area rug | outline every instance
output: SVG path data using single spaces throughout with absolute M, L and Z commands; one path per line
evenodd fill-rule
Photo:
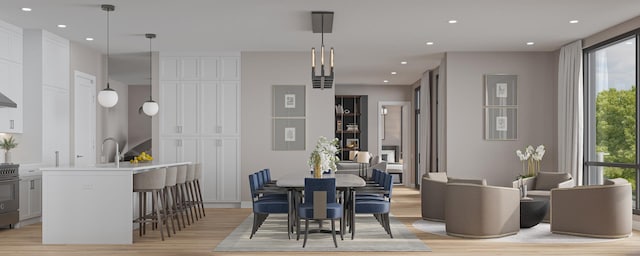
M 500 242 L 523 243 L 585 243 L 606 242 L 620 240 L 617 239 L 593 238 L 559 234 L 550 233 L 550 224 L 546 223 L 541 223 L 531 228 L 523 228 L 515 235 L 505 237 L 489 239 L 482 239 L 483 241 Z M 442 236 L 448 236 L 446 233 L 445 223 L 423 220 L 418 220 L 413 223 L 413 225 L 417 230 Z
M 305 248 L 302 248 L 304 234 L 302 232 L 299 240 L 294 239 L 296 234 L 292 234 L 292 239 L 288 239 L 286 231 L 287 222 L 286 215 L 271 215 L 253 237 L 249 239 L 254 215 L 250 215 L 229 235 L 216 247 L 214 251 L 254 251 L 258 252 L 277 251 L 320 251 L 327 252 L 350 251 L 387 251 L 391 252 L 398 251 L 418 251 L 427 252 L 432 250 L 420 240 L 399 221 L 390 216 L 391 229 L 394 239 L 390 238 L 372 215 L 357 216 L 357 230 L 355 238 L 351 241 L 351 234 L 346 235 L 342 241 L 337 234 L 338 248 L 335 248 L 331 234 L 322 233 L 310 234 Z M 324 228 L 330 228 L 330 222 L 325 222 Z M 318 228 L 317 224 L 310 224 L 310 228 Z M 336 221 L 336 227 L 340 226 Z

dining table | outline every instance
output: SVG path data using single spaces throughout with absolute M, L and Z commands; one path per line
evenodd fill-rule
M 305 178 L 314 178 L 313 174 L 309 173 L 300 173 L 298 174 L 290 175 L 276 179 L 276 187 L 286 188 L 288 192 L 289 208 L 289 223 L 293 223 L 295 225 L 299 225 L 298 221 L 297 210 L 298 206 L 302 203 L 302 191 L 304 190 Z M 343 220 L 346 215 L 347 217 L 346 210 L 347 210 L 346 206 L 353 200 L 351 191 L 356 188 L 366 186 L 366 182 L 362 177 L 352 174 L 328 173 L 330 174 L 323 174 L 321 178 L 335 178 L 336 182 L 336 190 L 341 193 L 338 197 L 339 203 L 343 204 L 343 219 L 340 231 L 343 235 L 346 229 L 347 221 Z M 328 232 L 320 228 L 316 231 L 323 232 Z M 289 227 L 289 232 L 293 232 L 292 227 Z M 320 222 L 320 227 L 322 227 L 322 222 Z

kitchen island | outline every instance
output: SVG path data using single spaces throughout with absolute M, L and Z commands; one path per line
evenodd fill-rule
M 190 164 L 189 162 L 175 163 L 163 163 L 155 162 L 137 164 L 123 163 L 118 167 L 113 163 L 90 166 L 73 166 L 40 168 L 42 175 L 43 202 L 42 207 L 42 244 L 131 244 L 133 240 L 133 220 L 136 214 L 134 204 L 133 181 L 133 175 L 157 168 Z

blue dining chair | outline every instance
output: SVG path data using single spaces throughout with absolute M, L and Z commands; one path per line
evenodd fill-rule
M 336 238 L 335 221 L 338 218 L 342 224 L 343 208 L 341 204 L 337 203 L 336 198 L 336 182 L 335 178 L 305 178 L 304 197 L 304 201 L 299 207 L 298 214 L 299 218 L 305 220 L 305 234 L 304 236 L 303 249 L 306 245 L 309 229 L 309 220 L 324 220 L 329 219 L 331 220 L 332 234 L 335 247 L 338 247 Z M 299 239 L 299 220 L 297 224 L 298 236 Z M 343 241 L 343 230 L 341 230 L 340 235 Z
M 391 200 L 393 184 L 393 175 L 386 173 L 384 175 L 384 190 L 374 190 L 366 188 L 359 189 L 355 189 L 351 192 L 353 193 L 352 198 L 355 198 L 352 203 L 351 220 L 351 228 L 352 240 L 354 239 L 356 231 L 356 227 L 355 214 L 373 214 L 376 219 L 382 226 L 386 232 L 392 239 L 393 237 L 390 227 L 389 216 L 391 205 Z M 358 198 L 358 191 L 365 191 L 365 193 L 379 193 L 381 197 L 377 197 L 368 195 Z
M 270 214 L 286 214 L 289 218 L 289 201 L 285 193 L 283 197 L 281 191 L 269 190 L 260 189 L 258 179 L 259 173 L 256 173 L 249 175 L 249 182 L 251 193 L 254 217 L 253 222 L 252 231 L 249 239 L 251 239 Z M 291 223 L 288 217 L 287 230 L 288 237 L 290 238 Z

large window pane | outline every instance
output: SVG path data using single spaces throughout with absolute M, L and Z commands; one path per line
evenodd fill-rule
M 590 98 L 589 102 L 590 122 L 589 137 L 590 141 L 588 159 L 592 162 L 627 163 L 636 163 L 636 56 L 635 36 L 589 53 L 589 92 Z
M 626 168 L 595 166 L 589 166 L 588 169 L 589 181 L 590 185 L 603 185 L 604 179 L 608 179 L 621 178 L 626 179 L 631 184 L 632 188 L 631 194 L 632 192 L 633 205 L 636 206 L 636 168 Z

